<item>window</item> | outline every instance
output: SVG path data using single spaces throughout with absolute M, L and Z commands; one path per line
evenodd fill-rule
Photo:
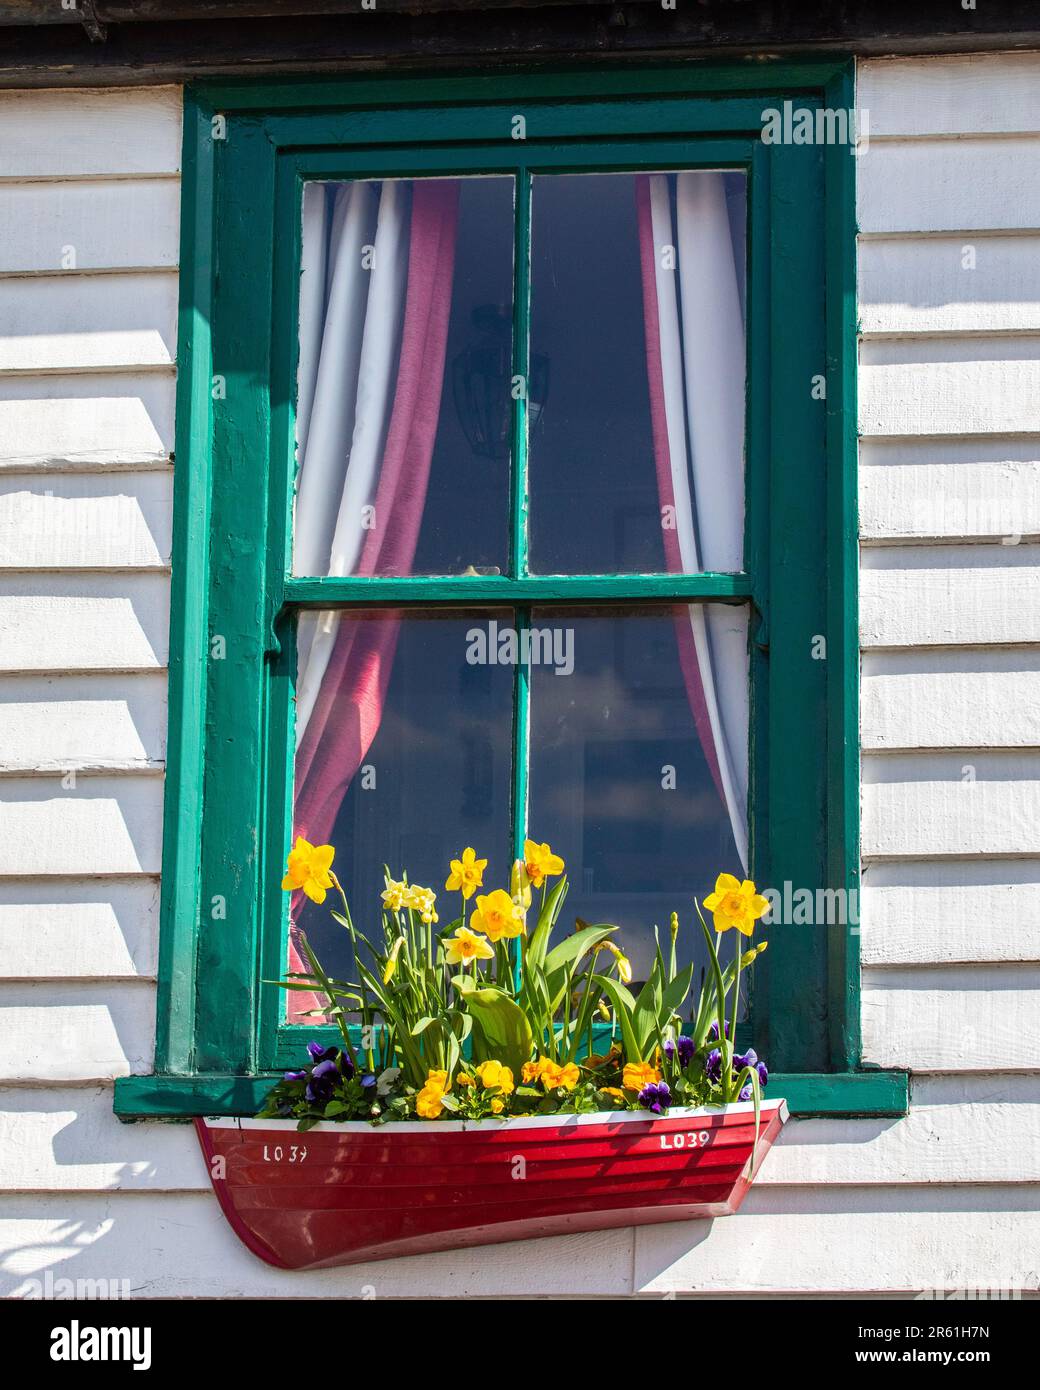
M 568 858 L 575 911 L 620 922 L 638 968 L 654 925 L 740 858 L 760 884 L 852 889 L 858 876 L 851 165 L 848 148 L 769 145 L 760 140 L 763 107 L 796 91 L 802 105 L 850 106 L 846 68 L 815 63 L 769 72 L 716 68 L 201 87 L 187 99 L 171 711 L 156 1076 L 119 1083 L 121 1113 L 249 1112 L 273 1071 L 298 1055 L 300 1026 L 275 988 L 295 928 L 277 880 L 293 828 L 337 844 L 337 867 L 361 914 L 378 893 L 377 866 L 388 853 L 436 883 L 446 855 L 474 843 L 501 882 L 528 827 Z M 858 965 L 855 930 L 841 925 L 783 929 L 752 1000 L 755 1023 L 794 1108 L 883 1111 L 899 1104 L 900 1079 L 858 1071 Z

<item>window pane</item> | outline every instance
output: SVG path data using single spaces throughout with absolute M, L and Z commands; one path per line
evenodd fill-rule
M 575 573 L 737 571 L 743 568 L 745 347 L 744 343 L 745 175 L 711 171 L 672 174 L 548 175 L 533 180 L 531 302 L 530 565 L 535 573 Z
M 459 913 L 459 895 L 444 892 L 449 860 L 469 844 L 490 860 L 487 872 L 498 883 L 507 882 L 510 864 L 511 742 L 514 670 L 509 664 L 474 663 L 471 633 L 494 620 L 503 628 L 513 623 L 510 612 L 355 611 L 301 614 L 298 631 L 297 742 L 294 831 L 315 843 L 332 843 L 336 850 L 333 868 L 346 890 L 356 924 L 368 935 L 378 927 L 384 864 L 437 892 L 442 925 Z M 351 958 L 345 931 L 329 918 L 330 900 L 318 907 L 303 900 L 293 902 L 292 911 L 330 973 L 344 978 Z M 292 1016 L 317 1005 L 307 995 L 289 995 Z
M 679 946 L 684 958 L 701 960 L 700 927 L 693 932 L 693 899 L 709 893 L 720 870 L 741 874 L 745 855 L 748 721 L 747 615 L 743 608 L 709 604 L 695 607 L 535 611 L 533 627 L 552 632 L 555 651 L 565 653 L 565 660 L 533 665 L 528 826 L 533 839 L 547 842 L 565 859 L 570 882 L 564 921 L 615 922 L 638 979 L 645 979 L 652 959 L 655 924 L 667 944 L 670 913 L 677 910 L 682 925 Z M 550 650 L 547 638 L 531 649 Z
M 305 188 L 297 416 L 298 476 L 294 544 L 294 573 L 317 575 L 403 575 L 504 569 L 508 561 L 512 350 L 513 178 L 512 177 L 311 183 Z

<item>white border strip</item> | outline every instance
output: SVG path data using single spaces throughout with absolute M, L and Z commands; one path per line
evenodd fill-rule
M 499 1119 L 401 1122 L 391 1120 L 384 1126 L 373 1126 L 368 1121 L 320 1122 L 304 1133 L 370 1133 L 385 1128 L 387 1132 L 431 1134 L 476 1131 L 484 1128 L 519 1130 L 545 1128 L 578 1128 L 589 1125 L 640 1123 L 720 1117 L 727 1113 L 754 1113 L 754 1101 L 733 1103 L 725 1107 L 675 1108 L 657 1116 L 648 1111 L 612 1111 L 562 1115 L 524 1116 Z M 296 1133 L 297 1120 L 229 1117 L 205 1117 L 204 1122 L 209 1129 L 267 1130 L 274 1128 Z M 763 1100 L 760 1108 L 763 1119 L 778 1111 L 783 1123 L 789 1118 L 786 1099 Z

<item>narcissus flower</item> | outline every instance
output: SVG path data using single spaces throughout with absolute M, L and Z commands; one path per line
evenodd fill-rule
M 381 897 L 386 911 L 397 911 L 408 905 L 410 890 L 407 884 L 389 879 L 386 889 L 382 892 Z
M 464 926 L 460 926 L 453 936 L 445 939 L 445 956 L 449 964 L 467 964 L 472 961 L 493 958 L 494 953 L 485 937 L 474 933 Z
M 619 980 L 626 985 L 632 982 L 632 970 L 630 961 L 615 944 L 607 940 L 602 946 L 614 956 Z
M 405 900 L 405 905 L 418 913 L 422 922 L 427 925 L 438 922 L 439 918 L 435 910 L 436 893 L 431 889 L 414 885 L 407 889 Z
M 625 1064 L 621 1083 L 626 1090 L 639 1092 L 645 1087 L 660 1080 L 661 1074 L 659 1070 L 651 1064 L 643 1062 Z
M 398 958 L 401 948 L 405 943 L 406 938 L 403 936 L 399 936 L 393 946 L 387 960 L 382 977 L 383 984 L 389 984 L 396 972 Z
M 447 891 L 461 891 L 465 900 L 468 900 L 483 882 L 483 872 L 488 863 L 488 859 L 477 859 L 473 847 L 467 847 L 463 851 L 460 859 L 450 860 L 450 874 L 444 886 Z
M 755 921 L 769 911 L 770 905 L 769 900 L 757 893 L 755 883 L 749 880 L 738 881 L 732 874 L 723 873 L 718 876 L 714 892 L 704 900 L 704 907 L 712 912 L 715 930 L 720 933 L 734 927 L 745 935 L 752 935 Z
M 520 936 L 525 930 L 524 912 L 522 906 L 514 901 L 505 890 L 496 889 L 490 895 L 477 895 L 477 907 L 471 915 L 470 924 L 474 931 L 485 933 L 492 943 L 504 938 L 514 938 Z
M 302 890 L 309 899 L 319 904 L 324 902 L 327 890 L 333 886 L 329 871 L 336 851 L 332 845 L 314 846 L 302 837 L 297 837 L 294 847 L 288 854 L 286 872 L 281 885 L 284 891 Z
M 476 1066 L 476 1072 L 484 1089 L 497 1088 L 504 1094 L 509 1095 L 514 1089 L 514 1078 L 511 1069 L 503 1065 L 496 1060 L 490 1060 Z
M 524 858 L 527 875 L 533 887 L 540 887 L 546 877 L 559 875 L 564 872 L 565 864 L 563 859 L 552 852 L 548 843 L 539 844 L 526 838 L 524 844 Z
M 541 1064 L 540 1079 L 546 1091 L 561 1088 L 570 1091 L 577 1085 L 580 1078 L 580 1070 L 574 1062 L 561 1065 L 545 1058 Z

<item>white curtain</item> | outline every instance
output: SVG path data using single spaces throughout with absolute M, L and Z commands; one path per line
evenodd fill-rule
M 664 410 L 676 530 L 683 572 L 743 570 L 745 354 L 743 311 L 723 174 L 710 171 L 676 174 L 674 210 L 667 175 L 650 176 L 649 193 Z M 746 872 L 748 859 L 747 829 L 749 678 L 747 613 L 743 607 L 693 605 L 688 610 L 711 736 L 735 842 Z
M 304 249 L 301 279 L 301 343 L 298 385 L 297 436 L 300 465 L 295 514 L 294 573 L 314 575 L 355 574 L 370 519 L 366 510 L 374 503 L 393 402 L 408 270 L 409 186 L 405 181 L 307 186 L 304 203 Z M 297 687 L 297 742 L 302 739 L 314 707 L 339 625 L 332 611 L 315 621 L 300 624 Z

